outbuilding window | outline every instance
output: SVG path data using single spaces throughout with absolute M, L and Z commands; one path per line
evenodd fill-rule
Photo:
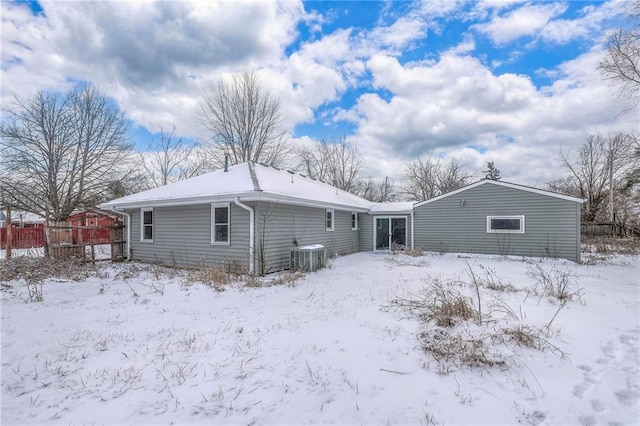
M 332 209 L 326 209 L 326 231 L 334 231 L 334 210 Z
M 358 230 L 358 213 L 353 212 L 351 215 L 352 215 L 351 223 L 352 225 L 351 229 L 354 230 Z
M 230 223 L 230 212 L 229 203 L 221 203 L 217 204 L 212 204 L 211 211 L 212 220 L 211 237 L 211 244 L 229 245 L 230 241 L 229 235 Z
M 153 242 L 153 237 L 154 219 L 154 215 L 153 208 L 141 208 L 141 234 L 140 238 L 142 242 Z
M 513 216 L 487 216 L 487 233 L 525 233 L 525 215 L 515 215 Z

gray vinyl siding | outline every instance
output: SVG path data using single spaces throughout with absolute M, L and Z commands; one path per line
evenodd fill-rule
M 131 253 L 132 259 L 145 262 L 165 264 L 174 266 L 201 267 L 220 266 L 234 271 L 243 272 L 249 271 L 249 212 L 230 202 L 230 245 L 211 245 L 211 204 L 164 207 L 154 207 L 153 242 L 140 242 L 140 209 L 131 209 L 127 211 L 132 216 L 131 243 Z
M 316 244 L 323 244 L 329 257 L 356 252 L 360 250 L 359 231 L 351 230 L 351 212 L 334 210 L 334 231 L 326 231 L 325 209 L 261 202 L 256 205 L 256 225 L 257 273 L 267 273 L 289 268 L 289 261 L 290 251 L 294 246 L 294 240 L 301 246 Z M 261 267 L 261 259 L 264 259 L 264 271 Z M 365 215 L 360 214 L 360 218 Z
M 494 254 L 562 258 L 579 262 L 580 254 L 580 204 L 572 201 L 516 189 L 486 184 L 414 208 L 415 232 L 415 245 L 429 251 Z M 525 215 L 525 234 L 507 233 L 487 233 L 487 216 Z
M 373 216 L 364 212 L 359 215 L 359 247 L 360 251 L 373 251 Z
M 373 229 L 375 220 L 377 218 L 386 218 L 390 217 L 395 218 L 406 218 L 406 241 L 405 246 L 410 249 L 411 247 L 411 240 L 412 236 L 411 229 L 411 214 L 378 214 L 374 215 L 366 214 L 362 214 L 361 216 L 360 243 L 360 251 L 373 251 L 374 237 L 374 233 Z

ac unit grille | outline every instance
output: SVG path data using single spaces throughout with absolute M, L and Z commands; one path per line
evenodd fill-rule
M 316 271 L 326 266 L 326 254 L 325 247 L 319 244 L 314 244 L 316 245 L 298 247 L 291 250 L 290 259 L 290 270 L 298 270 L 308 272 Z

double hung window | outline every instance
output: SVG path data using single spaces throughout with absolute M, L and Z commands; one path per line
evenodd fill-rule
M 212 204 L 211 209 L 212 222 L 211 229 L 211 244 L 229 245 L 230 241 L 229 235 L 230 225 L 230 210 L 229 203 L 222 203 L 218 204 Z
M 325 215 L 326 221 L 326 231 L 334 231 L 335 227 L 335 213 L 333 209 L 326 209 L 326 217 Z
M 154 213 L 153 208 L 141 208 L 141 236 L 140 238 L 142 242 L 153 242 L 154 229 Z

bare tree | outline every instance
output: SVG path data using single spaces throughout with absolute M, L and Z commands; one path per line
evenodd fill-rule
M 582 210 L 582 221 L 589 222 L 607 219 L 607 206 L 610 207 L 609 220 L 615 208 L 616 201 L 614 195 L 624 188 L 629 178 L 637 168 L 637 159 L 634 155 L 635 139 L 630 135 L 620 133 L 613 136 L 605 137 L 598 135 L 590 135 L 576 156 L 572 156 L 570 152 L 561 152 L 562 165 L 569 171 L 569 177 L 562 182 L 562 186 L 567 190 L 574 190 L 573 195 L 585 199 Z
M 407 164 L 407 170 L 404 181 L 403 191 L 410 201 L 423 201 L 451 191 L 459 188 L 467 184 L 471 176 L 464 171 L 459 159 L 453 158 L 446 162 L 440 159 L 430 156 L 425 159 L 419 158 L 412 162 Z
M 363 182 L 357 195 L 367 200 L 374 202 L 391 202 L 396 200 L 398 195 L 395 189 L 395 183 L 393 179 L 386 177 L 377 183 L 371 176 L 367 180 Z
M 280 166 L 287 158 L 289 151 L 287 143 L 287 133 L 283 124 L 280 99 L 274 96 L 262 86 L 255 72 L 245 71 L 234 75 L 230 81 L 220 78 L 205 89 L 201 105 L 200 119 L 210 134 L 210 154 L 213 167 L 221 167 L 224 163 L 227 153 L 232 164 L 250 161 Z
M 147 183 L 147 187 L 157 187 L 162 186 L 199 175 L 205 170 L 205 162 L 201 151 L 199 151 L 197 146 L 192 146 L 186 145 L 181 138 L 175 136 L 175 126 L 169 131 L 161 130 L 158 138 L 152 138 L 149 143 L 147 152 L 139 154 L 144 173 Z
M 640 102 L 640 0 L 636 0 L 628 3 L 628 16 L 633 22 L 634 27 L 627 29 L 621 29 L 613 33 L 608 36 L 608 49 L 606 55 L 599 63 L 598 68 L 604 77 L 609 80 L 618 87 L 623 98 L 628 98 L 631 103 L 631 109 L 634 109 Z
M 309 177 L 323 181 L 345 191 L 356 194 L 360 191 L 362 184 L 363 162 L 358 150 L 357 144 L 351 144 L 343 137 L 336 141 L 330 141 L 323 139 L 318 142 L 311 148 L 303 148 L 298 151 L 298 159 L 300 166 Z
M 561 194 L 569 195 L 571 196 L 580 197 L 580 192 L 579 188 L 576 183 L 575 179 L 571 177 L 564 177 L 551 182 L 546 185 L 547 190 Z
M 0 129 L 0 146 L 3 152 L 0 162 L 1 187 L 5 198 L 9 199 L 14 207 L 39 214 L 44 214 L 54 220 L 65 220 L 75 208 L 94 206 L 105 199 L 110 184 L 126 178 L 129 172 L 121 166 L 126 160 L 131 148 L 127 135 L 128 129 L 126 119 L 116 106 L 93 87 L 88 85 L 65 94 L 38 93 L 26 100 L 16 98 L 13 106 L 5 108 L 6 118 Z

